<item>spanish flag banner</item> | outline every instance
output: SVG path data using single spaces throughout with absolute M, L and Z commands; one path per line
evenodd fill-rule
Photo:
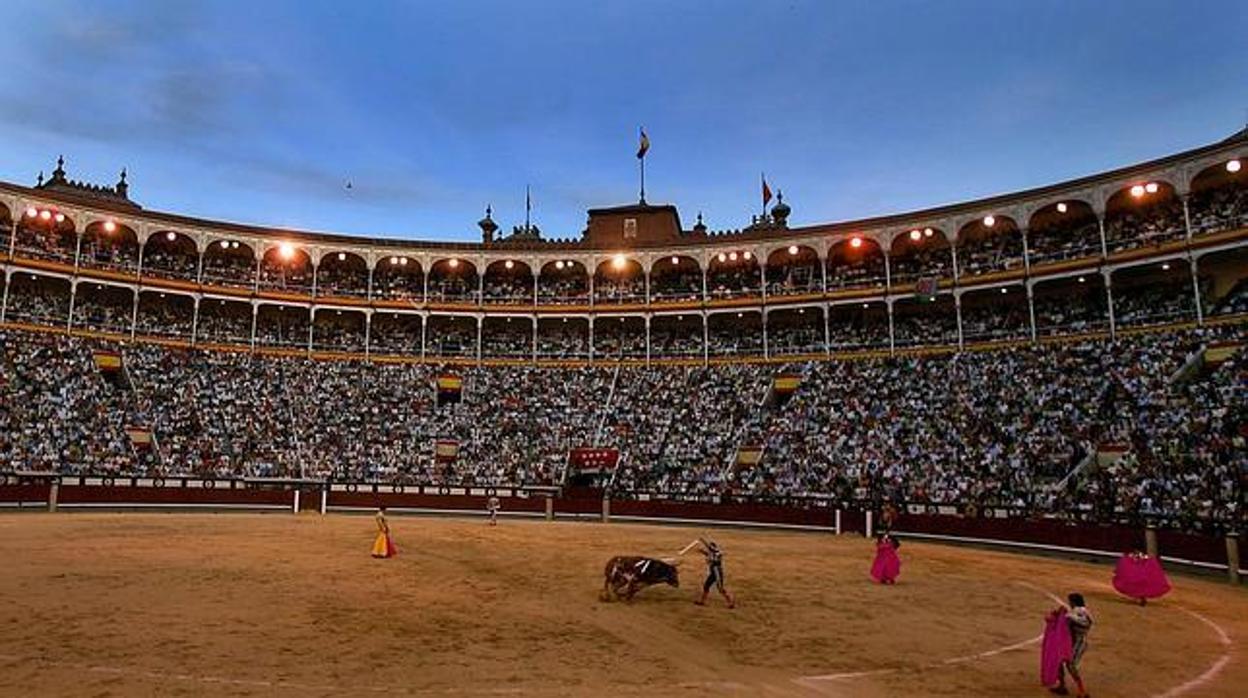
M 457 440 L 445 439 L 440 439 L 435 441 L 434 447 L 435 457 L 437 461 L 442 463 L 453 462 L 457 459 L 459 451 L 459 443 Z
M 777 375 L 773 380 L 773 389 L 777 394 L 786 395 L 793 393 L 800 387 L 801 381 L 801 374 L 791 374 L 787 373 Z
M 765 174 L 760 174 L 761 184 L 761 191 L 764 208 L 769 203 L 772 198 L 772 192 L 765 178 Z
M 460 376 L 453 374 L 442 374 L 436 377 L 436 404 L 440 407 L 447 404 L 458 403 L 462 401 L 462 394 L 463 380 Z
M 736 458 L 736 468 L 751 467 L 757 465 L 761 462 L 764 450 L 762 445 L 743 445 L 738 448 Z
M 458 392 L 462 390 L 463 380 L 460 376 L 453 374 L 442 374 L 437 377 L 437 387 L 439 391 L 453 391 Z
M 154 439 L 152 430 L 150 428 L 141 426 L 126 426 L 124 430 L 136 450 L 145 450 L 151 448 Z
M 111 351 L 98 350 L 93 353 L 94 362 L 98 370 L 102 372 L 113 372 L 122 370 L 122 357 L 120 353 Z
M 650 142 L 648 137 L 643 128 L 640 129 L 639 146 L 636 155 L 637 159 L 643 159 L 650 147 Z

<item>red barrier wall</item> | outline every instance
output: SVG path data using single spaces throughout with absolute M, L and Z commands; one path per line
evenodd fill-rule
M 1016 542 L 1117 553 L 1145 547 L 1143 528 L 1114 524 L 1073 523 L 1047 519 L 1002 518 L 903 513 L 894 525 L 899 534 L 912 533 L 984 539 L 1005 543 Z M 293 507 L 294 488 L 301 490 L 301 510 L 319 509 L 320 489 L 307 483 L 289 486 L 248 484 L 219 481 L 210 489 L 197 480 L 183 483 L 174 479 L 164 486 L 60 484 L 58 498 L 61 505 L 172 506 Z M 723 503 L 620 499 L 611 501 L 610 510 L 612 517 L 628 517 L 809 526 L 832 529 L 836 522 L 834 507 L 732 502 Z M 442 494 L 402 491 L 383 486 L 373 493 L 370 486 L 364 491 L 329 491 L 327 501 L 328 507 L 377 507 L 485 511 L 487 497 L 475 494 Z M 1161 555 L 1213 564 L 1226 565 L 1226 545 L 1224 537 L 1158 529 L 1157 534 Z M 0 502 L 46 502 L 50 491 L 50 480 L 10 482 L 0 484 Z M 556 514 L 596 518 L 602 514 L 602 500 L 595 497 L 556 497 L 552 503 Z M 546 497 L 542 495 L 516 496 L 510 491 L 499 491 L 503 513 L 545 513 Z M 866 517 L 861 510 L 842 510 L 842 532 L 862 532 Z

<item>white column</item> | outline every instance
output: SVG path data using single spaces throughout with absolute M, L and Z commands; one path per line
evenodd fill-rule
M 1038 341 L 1038 331 L 1037 331 L 1033 284 L 1027 279 L 1025 286 L 1027 297 L 1029 313 L 1030 331 L 1031 342 L 1034 344 Z
M 192 328 L 190 342 L 192 347 L 196 345 L 198 332 L 198 324 L 200 313 L 200 307 L 202 299 L 202 295 L 195 295 L 193 298 L 193 315 Z
M 1106 292 L 1107 308 L 1109 324 L 1110 338 L 1114 339 L 1116 335 L 1116 324 L 1112 290 L 1111 273 L 1109 270 L 1104 270 L 1102 274 Z
M 961 293 L 954 293 L 956 321 L 957 325 L 957 337 L 958 347 L 960 351 L 964 349 L 964 333 L 962 317 Z

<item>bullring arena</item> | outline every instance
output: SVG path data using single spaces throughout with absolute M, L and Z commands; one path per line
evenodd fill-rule
M 619 551 L 672 554 L 704 528 L 508 519 L 490 528 L 479 518 L 392 517 L 399 557 L 382 562 L 368 558 L 372 520 L 346 515 L 130 513 L 12 514 L 0 517 L 0 555 L 8 562 L 0 586 L 6 604 L 0 623 L 0 692 L 12 695 L 475 695 L 1010 696 L 1039 694 L 1035 680 L 1041 616 L 1069 589 L 1083 589 L 1098 617 L 1095 645 L 1086 666 L 1098 696 L 1236 696 L 1248 678 L 1242 643 L 1248 628 L 1248 596 L 1213 579 L 1174 574 L 1175 592 L 1146 608 L 1120 598 L 1108 586 L 1111 565 L 909 541 L 902 547 L 905 570 L 896 587 L 874 586 L 866 575 L 873 547 L 861 535 L 731 529 L 709 531 L 727 550 L 729 584 L 740 600 L 737 609 L 691 604 L 702 571 L 696 559 L 685 563 L 681 588 L 651 587 L 629 604 L 599 601 L 602 562 Z
M 1240 552 L 1248 468 L 1248 128 L 1201 147 L 1034 189 L 877 218 L 790 226 L 793 204 L 764 187 L 762 212 L 736 230 L 683 222 L 675 205 L 646 203 L 591 209 L 580 236 L 550 240 L 528 216 L 508 234 L 486 207 L 478 242 L 398 240 L 238 224 L 142 208 L 125 171 L 111 187 L 72 180 L 62 157 L 31 186 L 0 182 L 0 599 L 0 693 L 8 695 L 1047 696 L 1039 674 L 1043 644 L 1051 671 L 1079 669 L 1096 697 L 1242 696 L 1248 681 L 1248 607 Z M 680 586 L 651 585 L 630 601 L 600 599 L 608 559 L 631 555 L 641 573 L 679 559 Z M 719 552 L 697 536 L 717 540 L 736 607 L 695 605 Z M 1111 583 L 1116 565 L 1150 572 L 1150 591 L 1124 596 Z M 504 520 L 490 527 L 483 514 L 497 498 Z

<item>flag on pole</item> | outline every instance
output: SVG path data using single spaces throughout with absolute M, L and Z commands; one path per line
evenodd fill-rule
M 762 184 L 762 198 L 764 207 L 768 204 L 772 197 L 772 193 L 765 178 L 765 174 L 760 175 Z
M 644 158 L 650 146 L 650 142 L 648 137 L 643 128 L 640 128 L 639 147 L 635 156 L 639 159 Z

